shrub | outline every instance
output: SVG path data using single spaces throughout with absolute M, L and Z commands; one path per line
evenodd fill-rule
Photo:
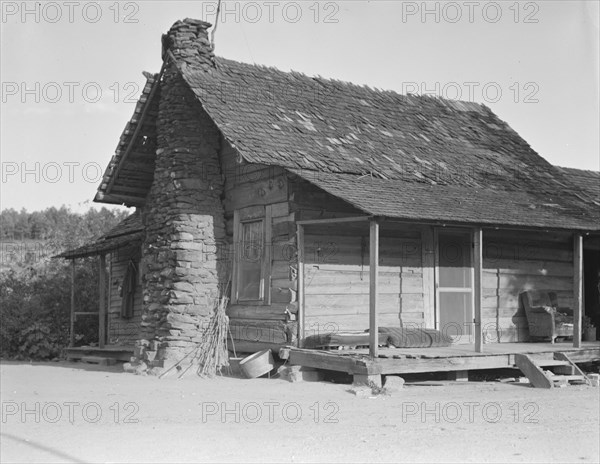
M 70 315 L 71 275 L 70 263 L 56 260 L 44 260 L 24 269 L 0 272 L 0 356 L 24 359 L 50 359 L 58 356 L 63 348 L 69 344 Z M 96 311 L 98 302 L 97 271 L 97 260 L 92 258 L 78 261 L 75 271 L 76 293 L 76 307 L 78 311 Z M 96 318 L 87 317 L 76 322 L 76 338 L 82 344 L 88 344 L 98 339 L 98 323 Z

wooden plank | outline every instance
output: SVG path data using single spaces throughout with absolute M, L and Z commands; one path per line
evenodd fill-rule
M 370 262 L 369 267 L 369 280 L 370 284 L 369 295 L 369 353 L 372 358 L 378 357 L 378 300 L 379 284 L 378 280 L 379 266 L 379 224 L 377 219 L 370 219 L 370 235 L 369 258 Z
M 366 269 L 362 272 L 332 271 L 312 267 L 307 273 L 307 285 L 305 291 L 307 295 L 356 294 L 368 294 L 369 288 L 369 282 Z M 422 278 L 421 274 L 405 274 L 401 287 L 400 272 L 380 272 L 379 284 L 380 286 L 380 294 L 386 293 L 390 294 L 409 293 L 422 293 Z
M 261 219 L 265 217 L 265 206 L 259 205 L 261 206 L 250 206 L 238 209 L 239 219 L 241 221 L 246 221 L 256 219 Z
M 286 344 L 271 343 L 263 342 L 259 342 L 244 340 L 236 340 L 232 341 L 231 338 L 228 338 L 228 350 L 235 353 L 237 355 L 240 353 L 255 353 L 267 349 L 271 349 L 276 355 L 282 347 L 286 346 Z
M 382 374 L 404 374 L 413 373 L 436 372 L 462 371 L 480 369 L 495 369 L 499 368 L 512 367 L 509 355 L 495 355 L 491 356 L 479 355 L 470 356 L 430 358 L 410 358 L 396 359 L 392 358 L 378 359 L 373 361 L 379 365 Z
M 553 387 L 552 381 L 546 376 L 541 368 L 526 354 L 515 354 L 515 363 L 517 366 L 525 375 L 529 379 L 532 386 L 536 388 L 544 388 L 548 389 Z
M 72 347 L 74 346 L 75 336 L 75 331 L 74 333 L 75 327 L 75 261 L 74 258 L 71 262 L 71 283 L 70 306 L 70 339 L 69 346 Z
M 528 289 L 551 289 L 554 291 L 561 291 L 572 290 L 573 286 L 572 278 L 566 277 L 547 276 L 529 275 L 505 275 L 501 274 L 498 276 L 492 273 L 485 272 L 482 279 L 484 288 L 498 288 L 502 289 L 513 288 L 516 286 L 524 291 Z
M 272 262 L 271 276 L 272 280 L 279 280 L 283 279 L 288 280 L 290 279 L 290 266 L 291 262 L 286 260 L 278 260 L 274 259 Z
M 320 351 L 312 350 L 307 350 L 291 349 L 289 355 L 288 363 L 291 365 L 298 365 L 341 372 L 346 372 L 350 374 L 369 374 L 369 370 L 365 363 L 360 363 L 355 358 L 348 356 L 341 356 Z
M 264 246 L 262 266 L 261 271 L 262 277 L 261 284 L 263 296 L 263 305 L 271 305 L 271 277 L 272 255 L 272 210 L 271 205 L 267 205 L 264 209 Z
M 114 299 L 112 296 L 113 290 L 113 284 L 112 286 L 113 278 L 113 254 L 109 254 L 107 277 L 108 284 L 107 289 L 107 302 L 106 304 L 108 315 L 107 338 L 109 343 L 113 337 L 111 331 L 112 325 L 110 321 L 111 315 L 111 306 Z M 134 297 L 134 306 L 137 299 L 137 293 Z M 136 285 L 136 294 L 138 289 L 142 285 Z M 135 307 L 134 309 L 134 315 L 135 313 Z
M 435 280 L 434 271 L 435 265 L 434 258 L 435 250 L 434 245 L 433 230 L 430 226 L 426 226 L 422 232 L 422 264 L 423 268 L 422 273 L 423 303 L 425 327 L 433 328 L 435 323 Z
M 271 320 L 278 320 L 282 321 L 287 319 L 285 313 L 286 308 L 286 304 L 272 304 L 268 306 L 235 304 L 228 307 L 226 312 L 230 319 L 248 319 Z
M 349 331 L 365 331 L 369 328 L 368 314 L 362 315 L 341 315 L 329 316 L 331 315 L 312 316 L 306 315 L 304 325 L 304 332 L 306 337 L 312 335 L 332 332 Z M 400 318 L 398 313 L 378 313 L 378 325 L 382 327 L 400 327 Z
M 600 345 L 596 345 L 596 348 L 589 348 L 585 346 L 575 351 L 562 350 L 566 353 L 568 353 L 568 356 L 571 361 L 577 363 L 582 363 L 587 362 L 596 361 L 600 360 Z
M 259 342 L 287 344 L 288 342 L 287 324 L 282 321 L 264 320 L 260 320 L 230 319 L 230 332 L 234 340 L 243 340 Z
M 289 218 L 289 203 L 286 201 L 278 203 L 275 203 L 271 205 L 272 209 L 272 217 L 275 218 L 283 218 L 281 217 Z
M 533 259 L 529 260 L 511 260 L 507 259 L 487 260 L 484 258 L 483 262 L 484 272 L 490 272 L 494 273 L 498 272 L 502 274 L 522 274 L 543 276 L 564 277 L 571 277 L 572 273 L 572 263 L 568 262 L 562 262 L 538 260 Z
M 573 263 L 574 267 L 573 286 L 574 305 L 573 310 L 573 320 L 574 324 L 573 333 L 573 348 L 581 348 L 582 324 L 583 302 L 583 238 L 581 234 L 574 234 L 574 241 L 573 254 L 574 258 Z
M 244 182 L 237 183 L 235 188 L 225 192 L 225 209 L 231 211 L 249 206 L 273 204 L 287 201 L 287 180 L 284 174 L 272 179 L 263 179 L 253 182 Z
M 105 347 L 106 341 L 106 257 L 104 253 L 99 256 L 99 308 L 98 312 L 99 322 L 99 348 L 101 349 Z
M 306 316 L 316 316 L 325 315 L 329 316 L 346 315 L 356 315 L 363 314 L 367 316 L 370 311 L 370 296 L 367 294 L 329 294 L 325 295 L 305 294 L 304 301 L 305 312 Z M 378 301 L 379 314 L 393 314 L 398 315 L 400 312 L 400 293 L 394 294 L 379 294 Z M 410 308 L 414 311 L 422 311 L 422 306 Z M 366 323 L 369 317 L 363 317 Z
M 359 222 L 368 220 L 370 216 L 353 216 L 351 217 L 337 218 L 319 219 L 305 220 L 301 220 L 297 221 L 297 224 L 302 225 L 309 225 L 328 224 L 332 224 L 352 222 Z
M 237 255 L 239 253 L 240 243 L 240 214 L 238 209 L 235 209 L 233 223 L 234 223 L 233 230 L 233 244 L 234 260 L 232 272 L 232 282 L 231 297 L 233 303 L 237 303 L 239 295 L 238 285 L 239 277 L 239 269 Z
M 297 224 L 297 272 L 298 290 L 297 294 L 298 308 L 297 321 L 298 319 L 298 346 L 301 347 L 305 334 L 304 330 L 305 324 L 305 291 L 304 274 L 305 270 L 304 263 L 304 226 Z
M 483 349 L 482 316 L 482 265 L 483 257 L 482 253 L 483 245 L 483 237 L 482 228 L 478 227 L 473 232 L 473 242 L 474 246 L 473 253 L 473 271 L 474 275 L 473 284 L 474 314 L 475 349 L 476 352 L 481 353 Z

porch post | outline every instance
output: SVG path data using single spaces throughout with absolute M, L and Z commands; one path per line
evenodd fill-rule
M 69 346 L 72 347 L 74 346 L 75 338 L 74 328 L 75 326 L 75 261 L 74 257 L 71 261 L 71 283 L 70 306 L 70 337 Z
M 482 314 L 482 263 L 483 259 L 482 246 L 482 228 L 479 227 L 474 230 L 474 258 L 473 262 L 474 270 L 473 288 L 474 300 L 474 319 L 475 341 L 475 351 L 479 353 L 483 352 Z
M 583 296 L 583 238 L 581 234 L 574 234 L 574 252 L 573 256 L 574 268 L 574 286 L 573 291 L 574 313 L 573 348 L 581 348 Z
M 378 320 L 377 316 L 378 294 L 378 280 L 379 258 L 379 225 L 376 218 L 370 219 L 370 248 L 369 252 L 370 262 L 369 271 L 370 269 L 369 278 L 370 287 L 369 294 L 369 300 L 370 304 L 369 311 L 370 316 L 369 323 L 369 337 L 370 341 L 369 346 L 369 350 L 370 356 L 374 358 L 378 356 Z
M 298 223 L 297 228 L 297 257 L 298 261 L 297 278 L 297 292 L 298 314 L 297 318 L 298 322 L 298 335 L 297 346 L 301 348 L 304 337 L 304 298 L 305 300 L 304 291 L 304 226 Z
M 106 271 L 106 263 L 105 254 L 101 254 L 99 257 L 99 327 L 99 348 L 104 348 L 106 339 L 106 293 L 105 289 L 106 277 L 105 275 Z

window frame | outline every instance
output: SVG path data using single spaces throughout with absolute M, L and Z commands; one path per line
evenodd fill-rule
M 271 210 L 270 206 L 253 206 L 234 210 L 233 253 L 232 294 L 232 304 L 253 305 L 270 305 L 271 294 L 270 289 L 271 285 L 271 233 L 272 229 L 271 218 Z M 259 284 L 259 298 L 255 300 L 242 300 L 239 295 L 240 269 L 239 263 L 242 255 L 241 240 L 241 233 L 243 224 L 258 221 L 262 221 L 263 227 L 263 241 L 262 245 L 263 249 L 260 268 L 261 272 Z

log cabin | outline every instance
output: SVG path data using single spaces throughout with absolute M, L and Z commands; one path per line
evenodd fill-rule
M 520 295 L 527 290 L 548 290 L 556 293 L 559 305 L 574 308 L 574 341 L 557 345 L 573 347 L 577 359 L 596 359 L 600 353 L 597 344 L 583 352 L 579 336 L 584 308 L 583 288 L 595 288 L 600 240 L 598 174 L 553 167 L 487 107 L 477 103 L 407 95 L 215 57 L 207 33 L 209 23 L 188 19 L 176 22 L 162 38 L 162 66 L 158 74 L 144 73 L 147 82 L 94 198 L 96 202 L 136 207 L 136 212 L 96 242 L 60 255 L 68 259 L 96 255 L 101 257 L 100 350 L 113 351 L 127 360 L 133 354 L 150 368 L 167 368 L 197 346 L 217 298 L 227 293 L 232 344 L 239 353 L 293 347 L 285 355 L 300 364 L 361 374 L 404 372 L 400 363 L 414 357 L 396 356 L 390 369 L 365 364 L 364 355 L 375 363 L 383 351 L 378 329 L 417 327 L 438 331 L 457 348 L 478 354 L 491 350 L 498 354 L 517 353 L 529 339 L 529 328 Z M 351 362 L 342 355 L 326 358 L 306 342 L 328 334 L 361 335 L 367 340 L 350 342 L 359 357 Z M 584 309 L 598 321 L 598 307 Z M 483 367 L 476 362 L 461 369 Z M 583 278 L 584 261 L 590 266 Z

